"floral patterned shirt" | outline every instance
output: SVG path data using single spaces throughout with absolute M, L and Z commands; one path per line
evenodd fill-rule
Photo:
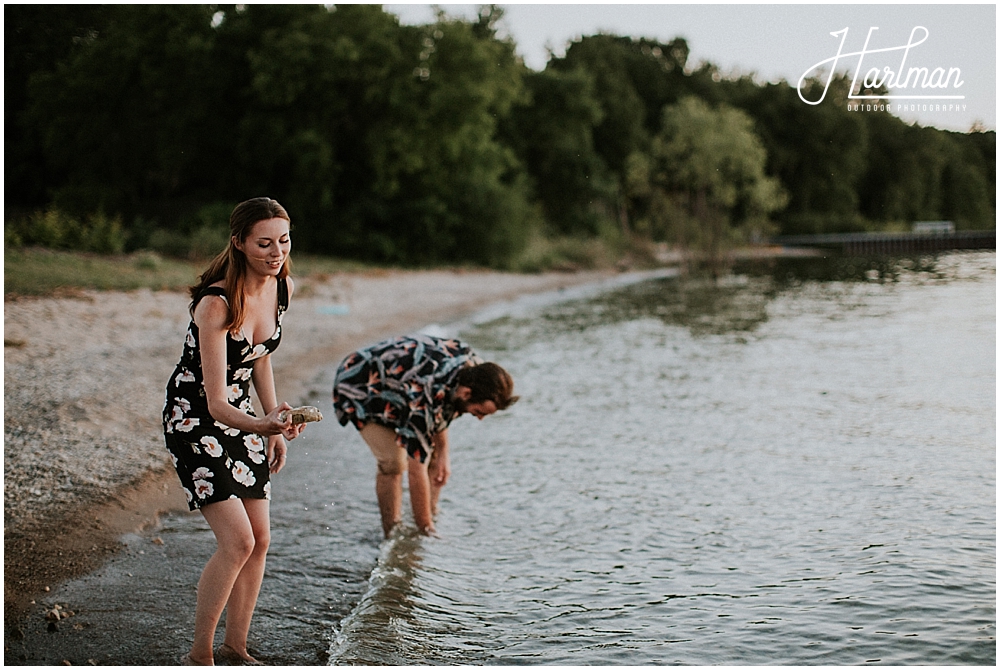
M 360 430 L 366 423 L 373 422 L 396 430 L 398 444 L 423 462 L 433 449 L 432 439 L 435 434 L 445 429 L 457 415 L 452 399 L 458 372 L 466 363 L 477 364 L 481 361 L 468 345 L 456 339 L 446 339 L 423 335 L 410 335 L 387 340 L 348 355 L 337 369 L 333 392 L 333 404 L 341 426 L 351 422 Z

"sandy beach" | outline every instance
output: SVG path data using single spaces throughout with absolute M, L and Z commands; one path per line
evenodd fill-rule
M 35 599 L 62 581 L 93 571 L 122 546 L 121 537 L 155 524 L 158 513 L 187 509 L 162 441 L 160 419 L 165 381 L 179 356 L 189 319 L 186 294 L 142 290 L 128 293 L 82 292 L 72 297 L 18 299 L 5 301 L 4 414 L 5 641 L 19 638 L 18 620 Z M 355 348 L 388 336 L 451 320 L 494 302 L 599 280 L 603 273 L 518 275 L 481 271 L 368 271 L 297 279 L 297 290 L 284 323 L 284 338 L 273 359 L 279 399 L 295 404 L 326 406 L 332 379 L 325 378 L 331 365 Z

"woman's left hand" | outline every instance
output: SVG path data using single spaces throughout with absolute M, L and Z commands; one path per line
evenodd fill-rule
M 287 447 L 283 435 L 273 435 L 269 437 L 267 453 L 270 473 L 275 474 L 279 472 L 285 465 L 287 451 Z
M 305 423 L 300 423 L 296 424 L 292 423 L 286 428 L 282 428 L 281 434 L 288 440 L 292 440 L 302 433 L 306 425 Z

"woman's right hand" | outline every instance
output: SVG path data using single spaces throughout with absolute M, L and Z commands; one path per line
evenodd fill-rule
M 286 402 L 282 402 L 262 419 L 262 426 L 257 432 L 262 435 L 267 436 L 281 434 L 288 439 L 293 439 L 299 432 L 291 421 L 291 417 L 290 413 L 286 415 L 284 421 L 281 420 L 280 413 L 288 411 L 293 408 Z

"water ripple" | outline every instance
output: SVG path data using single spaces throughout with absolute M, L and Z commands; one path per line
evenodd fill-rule
M 522 399 L 512 410 L 483 422 L 459 422 L 452 429 L 454 475 L 443 495 L 438 540 L 403 535 L 384 545 L 366 595 L 339 627 L 330 662 L 341 664 L 433 664 L 714 665 L 995 664 L 995 254 L 956 254 L 936 258 L 844 263 L 807 271 L 784 266 L 721 283 L 667 277 L 477 320 L 462 333 L 487 355 L 502 360 L 515 376 Z

